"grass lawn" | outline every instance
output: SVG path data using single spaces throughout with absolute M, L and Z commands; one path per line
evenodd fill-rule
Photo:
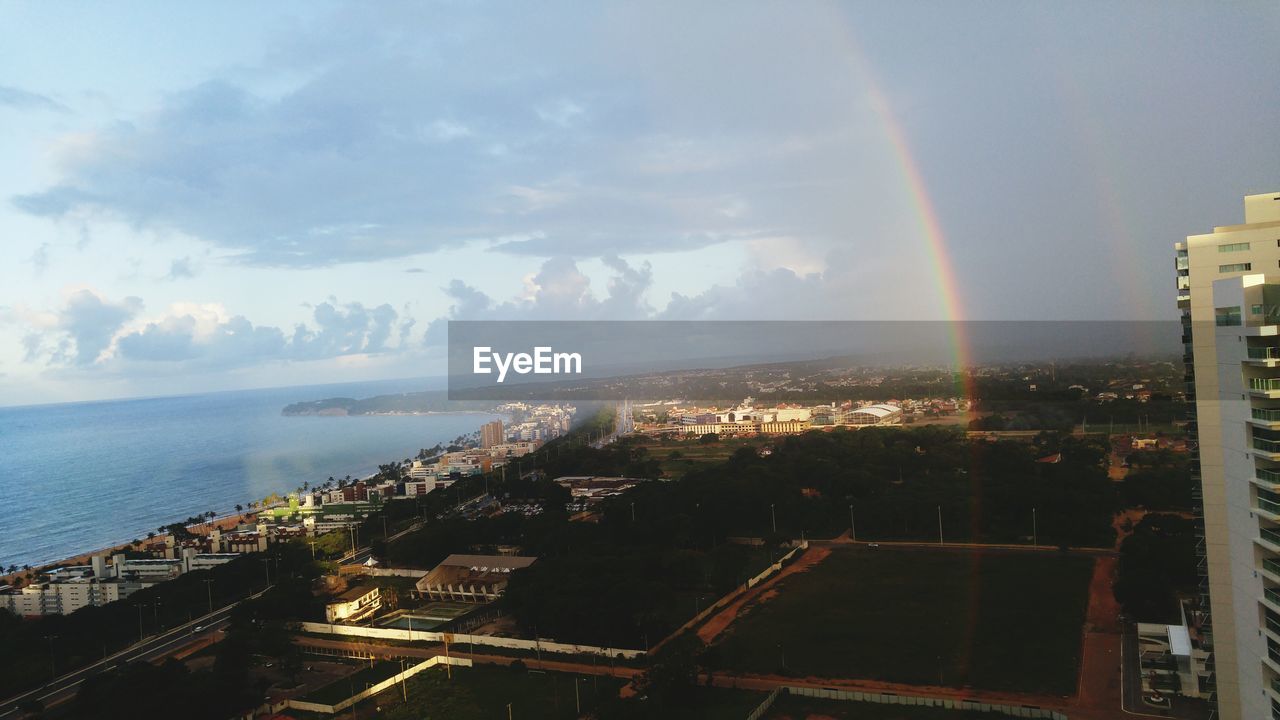
M 764 720 L 804 720 L 810 717 L 832 718 L 836 720 L 1004 720 L 1013 716 L 989 712 L 882 704 L 865 702 L 852 702 L 806 698 L 782 695 L 764 716 Z
M 407 685 L 409 704 L 404 704 L 402 691 L 398 686 L 361 705 L 373 703 L 383 708 L 382 716 L 390 720 L 415 719 L 468 720 L 472 718 L 507 718 L 507 705 L 511 704 L 511 717 L 523 720 L 556 720 L 577 718 L 576 703 L 580 701 L 583 712 L 587 712 L 604 699 L 616 697 L 622 684 L 622 679 L 593 676 L 579 676 L 575 701 L 575 676 L 571 674 L 520 670 L 493 666 L 453 668 L 452 680 L 448 679 L 444 668 L 427 670 L 409 679 Z
M 1066 555 L 945 550 L 840 548 L 812 570 L 783 579 L 776 595 L 736 620 L 714 646 L 709 662 L 731 670 L 811 676 L 877 679 L 912 684 L 979 688 L 1067 696 L 1075 692 L 1080 656 L 1081 630 L 1086 611 L 1093 558 Z
M 640 703 L 640 717 L 657 717 L 663 720 L 741 720 L 762 703 L 767 696 L 766 692 L 707 687 L 699 686 L 690 691 L 690 696 L 679 703 L 660 708 L 652 705 L 652 701 Z M 601 720 L 610 720 L 610 713 L 601 714 Z
M 334 705 L 362 691 L 370 684 L 376 684 L 400 672 L 401 666 L 400 662 L 380 661 L 371 666 L 365 665 L 352 674 L 304 695 L 299 699 L 326 705 Z
M 725 461 L 738 449 L 742 447 L 757 448 L 772 442 L 771 438 L 724 438 L 712 443 L 700 443 L 698 436 L 691 436 L 686 439 L 653 441 L 644 445 L 651 457 L 658 460 L 664 477 L 670 479 L 679 479 L 695 468 Z M 680 457 L 674 458 L 670 457 L 674 451 Z

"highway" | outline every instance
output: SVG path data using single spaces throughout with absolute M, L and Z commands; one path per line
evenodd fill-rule
M 228 626 L 231 610 L 242 601 L 238 601 L 197 619 L 148 638 L 104 659 L 66 674 L 45 685 L 4 701 L 0 705 L 0 719 L 7 720 L 12 717 L 19 717 L 18 706 L 30 700 L 38 700 L 47 707 L 71 699 L 85 679 L 127 663 L 138 661 L 151 661 L 165 656 L 198 640 L 218 632 Z M 266 591 L 261 591 L 250 597 L 256 597 Z

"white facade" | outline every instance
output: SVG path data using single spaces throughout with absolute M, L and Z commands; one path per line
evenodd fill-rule
M 1280 423 L 1271 423 L 1269 409 L 1280 409 L 1280 390 L 1267 389 L 1273 377 L 1280 389 L 1280 338 L 1275 335 L 1279 317 L 1268 307 L 1265 272 L 1280 277 L 1280 193 L 1245 197 L 1245 224 L 1215 228 L 1213 233 L 1191 236 L 1175 246 L 1178 302 L 1183 311 L 1184 352 L 1188 373 L 1188 397 L 1195 400 L 1195 425 L 1202 504 L 1205 581 L 1202 587 L 1202 604 L 1206 599 L 1212 611 L 1201 630 L 1211 645 L 1214 686 L 1207 688 L 1222 720 L 1280 719 L 1280 695 L 1271 684 L 1280 680 L 1280 604 L 1267 596 L 1275 588 L 1280 599 L 1280 563 L 1280 541 L 1268 533 L 1280 529 L 1280 504 L 1270 505 L 1270 493 L 1280 492 L 1280 451 L 1270 440 Z

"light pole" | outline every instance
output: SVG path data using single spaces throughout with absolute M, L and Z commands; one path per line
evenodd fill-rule
M 49 641 L 50 655 L 50 659 L 51 677 L 56 678 L 56 667 L 54 649 L 54 640 L 59 637 L 56 635 L 50 635 L 45 637 Z
M 777 533 L 776 520 L 775 504 L 771 504 L 770 508 L 771 510 L 771 523 L 772 531 L 775 535 Z
M 210 615 L 213 611 L 213 608 L 211 590 L 211 586 L 213 582 L 213 579 L 204 579 L 203 581 L 206 585 L 207 594 L 209 611 Z
M 403 697 L 405 703 L 407 704 L 407 690 L 405 674 L 405 661 L 403 658 L 400 660 L 401 666 L 401 681 Z
M 854 511 L 853 506 L 851 503 L 849 506 L 851 529 L 851 542 L 856 542 L 856 525 L 854 519 Z
M 941 505 L 938 505 L 937 508 L 938 522 L 939 534 L 939 545 L 944 545 L 943 532 L 943 524 L 941 512 Z
M 1035 507 L 1032 508 L 1033 530 L 1033 547 L 1038 548 L 1038 537 L 1037 524 L 1036 513 L 1037 511 Z
M 143 626 L 143 620 L 142 613 L 143 605 L 138 603 L 137 607 L 139 618 L 139 623 L 140 643 L 145 637 Z

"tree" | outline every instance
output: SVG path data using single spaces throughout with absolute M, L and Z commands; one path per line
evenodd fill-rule
M 1121 545 L 1118 573 L 1113 592 L 1128 616 L 1142 622 L 1177 622 L 1179 615 L 1175 598 L 1180 594 L 1191 594 L 1196 586 L 1194 521 L 1173 515 L 1148 514 L 1135 527 L 1133 532 Z

